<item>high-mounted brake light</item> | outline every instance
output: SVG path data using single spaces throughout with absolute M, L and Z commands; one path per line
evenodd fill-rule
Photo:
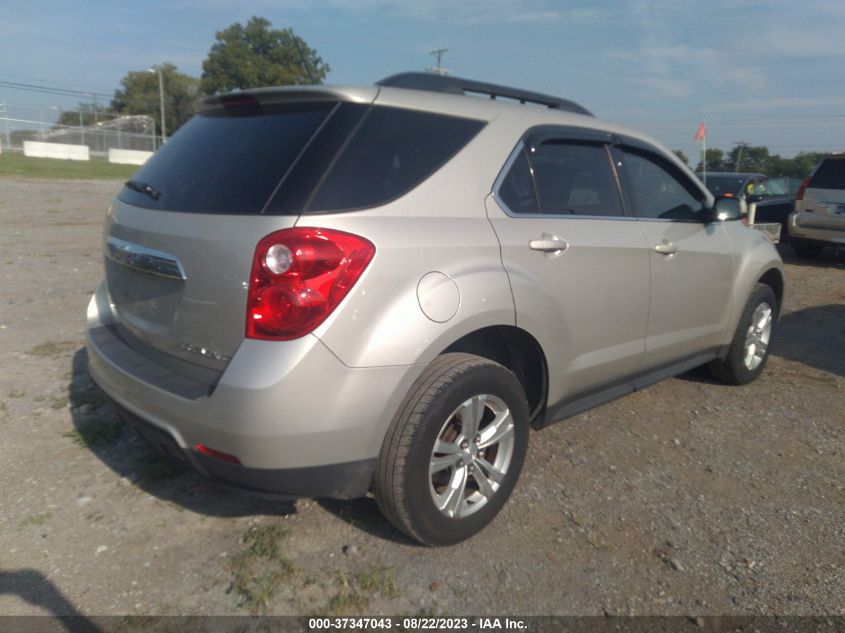
M 362 237 L 336 230 L 304 227 L 298 227 L 274 232 L 261 239 L 256 247 L 251 271 L 247 303 L 246 338 L 273 340 L 288 340 L 298 338 L 312 331 L 328 317 L 355 284 L 374 256 L 376 246 Z
M 247 116 L 260 114 L 262 110 L 260 102 L 252 95 L 245 95 L 234 94 L 221 97 L 220 102 L 224 109 L 231 114 L 238 115 L 243 115 Z
M 796 194 L 796 201 L 803 200 L 805 193 L 809 183 L 810 179 L 809 177 L 803 179 L 801 184 Z

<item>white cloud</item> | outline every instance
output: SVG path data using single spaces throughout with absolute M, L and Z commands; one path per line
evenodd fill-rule
M 561 22 L 584 24 L 602 19 L 608 15 L 608 10 L 598 9 L 588 3 L 583 6 L 564 8 L 552 0 L 464 0 L 457 2 L 453 0 L 317 0 L 307 3 L 296 0 L 258 0 L 256 10 L 284 9 L 289 11 L 312 12 L 329 8 L 360 15 L 386 15 L 396 18 L 413 19 L 462 25 L 536 23 Z M 206 9 L 210 8 L 225 9 L 242 6 L 241 0 L 182 0 L 181 5 Z
M 716 113 L 722 112 L 755 111 L 765 111 L 798 108 L 804 111 L 803 118 L 812 119 L 812 112 L 807 112 L 813 108 L 827 108 L 831 106 L 842 106 L 845 102 L 845 95 L 841 95 L 825 97 L 797 96 L 767 97 L 756 97 L 752 95 L 739 100 L 732 100 L 716 101 L 707 107 L 708 111 Z M 837 118 L 845 119 L 844 114 Z

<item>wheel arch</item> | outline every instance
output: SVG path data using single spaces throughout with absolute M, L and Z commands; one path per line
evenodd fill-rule
M 531 421 L 539 419 L 546 408 L 548 389 L 548 368 L 545 354 L 539 342 L 527 331 L 513 325 L 495 325 L 477 329 L 462 336 L 443 349 L 440 353 L 462 352 L 476 355 L 497 362 L 513 372 L 525 392 L 528 401 Z
M 786 290 L 785 274 L 783 262 L 773 243 L 755 231 L 750 231 L 749 234 L 741 234 L 735 243 L 738 259 L 735 271 L 733 298 L 733 306 L 730 319 L 726 325 L 724 345 L 720 355 L 727 353 L 727 347 L 732 340 L 749 297 L 758 283 L 766 285 L 772 289 L 778 304 L 778 316 L 781 312 Z
M 763 284 L 771 287 L 775 295 L 777 302 L 777 311 L 779 317 L 781 315 L 783 303 L 785 287 L 784 277 L 782 271 L 776 268 L 771 268 L 758 278 L 757 283 Z

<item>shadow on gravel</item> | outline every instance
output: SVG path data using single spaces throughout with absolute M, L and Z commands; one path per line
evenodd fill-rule
M 779 323 L 772 353 L 783 358 L 799 362 L 845 378 L 845 304 L 831 304 L 822 306 L 816 306 L 784 314 Z
M 381 513 L 374 499 L 368 497 L 345 501 L 329 499 L 320 499 L 316 502 L 325 510 L 352 526 L 372 536 L 398 544 L 419 547 L 425 547 L 416 541 L 410 538 L 392 526 Z
M 288 515 L 296 512 L 294 504 L 260 499 L 241 492 L 233 491 L 196 473 L 185 465 L 156 451 L 140 436 L 119 419 L 89 374 L 87 352 L 83 347 L 74 353 L 72 361 L 72 375 L 68 388 L 68 398 L 74 429 L 65 435 L 82 448 L 90 450 L 106 465 L 120 476 L 122 485 L 133 485 L 158 498 L 199 514 L 221 517 L 234 517 L 260 515 Z
M 687 382 L 714 385 L 722 385 L 724 384 L 717 380 L 711 375 L 707 365 L 697 367 L 683 374 L 676 376 L 677 379 Z
M 838 251 L 831 247 L 826 247 L 820 257 L 816 259 L 804 259 L 797 257 L 792 247 L 787 243 L 778 243 L 777 249 L 783 260 L 787 264 L 797 266 L 816 268 L 828 268 L 845 269 L 845 248 L 840 247 Z
M 779 321 L 775 339 L 772 350 L 772 354 L 792 361 L 796 361 L 823 371 L 845 377 L 845 326 L 845 304 L 831 304 L 822 306 L 816 306 L 784 314 Z M 706 366 L 699 367 L 677 377 L 683 381 L 706 384 L 722 384 L 711 376 Z
M 81 614 L 56 586 L 41 572 L 33 569 L 19 569 L 17 570 L 0 570 L 0 595 L 8 595 L 17 596 L 28 603 L 60 617 L 57 621 L 70 633 L 98 633 L 102 630 L 95 625 L 93 621 Z

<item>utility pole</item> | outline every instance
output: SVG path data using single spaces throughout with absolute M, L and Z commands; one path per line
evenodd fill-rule
M 164 91 L 163 74 L 160 67 L 158 70 L 159 88 L 161 118 L 162 144 L 166 141 L 165 108 Z
M 154 67 L 147 70 L 150 73 L 157 73 L 158 75 L 159 86 L 160 108 L 161 139 L 162 145 L 166 140 L 165 108 L 163 75 L 162 72 L 161 67 Z
M 103 134 L 98 132 L 98 113 L 99 107 L 97 95 L 92 93 L 91 95 L 93 102 L 93 123 L 92 130 L 89 136 L 91 144 L 89 147 L 91 151 L 98 151 L 103 139 Z
M 738 150 L 738 155 L 737 160 L 735 166 L 735 172 L 739 172 L 740 170 L 744 148 L 750 144 L 746 141 L 742 140 L 737 142 Z
M 436 57 L 436 66 L 426 68 L 426 71 L 434 74 L 446 76 L 450 72 L 449 69 L 443 68 L 441 64 L 444 53 L 448 51 L 448 48 L 439 48 L 429 51 L 429 55 L 430 54 Z
M 8 114 L 7 106 L 5 101 L 0 104 L 0 112 L 3 116 L 3 122 L 4 124 L 3 129 L 7 148 L 11 147 L 9 127 Z

